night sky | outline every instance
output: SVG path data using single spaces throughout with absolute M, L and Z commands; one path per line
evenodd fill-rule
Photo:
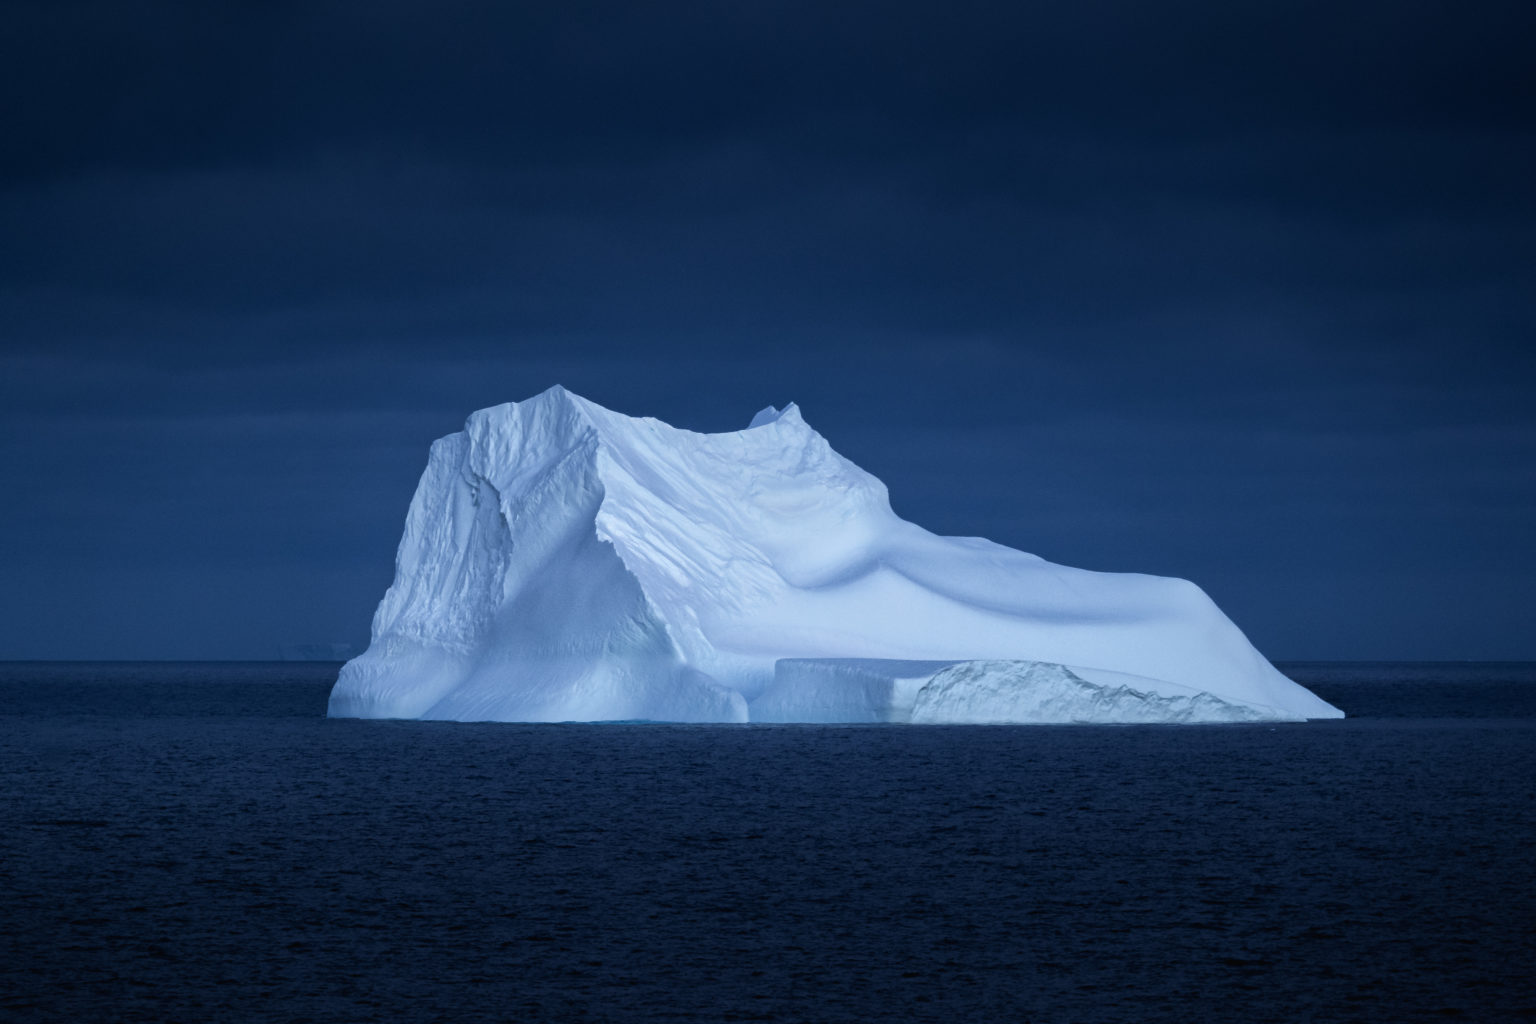
M 364 641 L 429 444 L 480 407 L 528 397 L 557 382 L 610 408 L 700 430 L 740 429 L 760 407 L 793 401 L 838 450 L 887 482 L 897 512 L 939 533 L 982 535 L 1072 566 L 1186 576 L 1201 585 L 1273 659 L 1536 659 L 1536 4 L 1385 2 L 757 3 L 9 2 L 0 38 L 0 658 L 267 658 L 294 642 Z

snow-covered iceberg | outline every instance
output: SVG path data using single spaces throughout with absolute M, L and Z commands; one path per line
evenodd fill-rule
M 475 412 L 462 431 L 436 441 L 410 507 L 393 582 L 375 614 L 370 648 L 345 665 L 329 699 L 331 716 L 520 721 L 663 720 L 667 721 L 1166 722 L 1280 720 L 1339 717 L 1342 713 L 1275 670 L 1197 587 L 1179 579 L 1073 570 L 982 539 L 938 537 L 894 515 L 883 483 L 835 453 L 792 406 L 761 411 L 743 432 L 701 434 L 615 413 L 557 387 L 528 400 Z

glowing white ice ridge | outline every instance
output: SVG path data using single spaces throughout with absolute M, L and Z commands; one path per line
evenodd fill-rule
M 517 721 L 1234 721 L 1341 717 L 1340 712 L 1276 671 L 1197 587 L 1179 579 L 1073 570 L 982 539 L 939 537 L 894 516 L 883 484 L 834 452 L 793 407 L 763 410 L 743 432 L 700 434 L 617 414 L 556 387 L 529 400 L 474 412 L 463 430 L 436 442 L 410 507 L 392 584 L 374 616 L 371 647 L 344 667 L 329 701 L 332 716 Z

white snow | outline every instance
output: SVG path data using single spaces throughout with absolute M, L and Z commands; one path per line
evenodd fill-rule
M 792 405 L 762 410 L 744 431 L 705 435 L 615 413 L 557 387 L 529 400 L 475 412 L 460 432 L 436 441 L 408 514 L 393 583 L 375 614 L 371 647 L 345 666 L 329 700 L 331 716 L 523 721 L 602 720 L 749 721 L 1195 721 L 1340 717 L 1340 712 L 1276 671 L 1198 588 L 1182 580 L 1071 569 L 977 538 L 941 538 L 894 516 L 883 484 L 834 452 Z

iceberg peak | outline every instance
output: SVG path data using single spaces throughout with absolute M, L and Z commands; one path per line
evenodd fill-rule
M 791 401 L 782 410 L 770 405 L 755 414 L 749 424 L 748 430 L 782 421 L 794 424 L 804 424 L 803 420 L 797 405 Z
M 329 700 L 331 715 L 513 721 L 651 719 L 694 721 L 933 720 L 930 711 L 902 711 L 893 693 L 915 697 L 902 665 L 974 666 L 942 671 L 925 693 L 944 693 L 943 711 L 1009 708 L 1081 708 L 1097 686 L 1110 696 L 1092 699 L 1127 716 L 1184 715 L 1199 694 L 1218 700 L 1230 719 L 1336 717 L 1339 712 L 1276 671 L 1198 588 L 1182 580 L 1071 569 L 981 539 L 938 537 L 894 515 L 884 484 L 841 456 L 789 406 L 761 410 L 743 430 L 708 435 L 616 413 L 557 385 L 532 398 L 476 411 L 461 432 L 436 441 L 407 516 L 393 583 L 377 608 L 369 650 L 345 666 Z M 1056 697 L 1021 693 L 1055 686 Z

